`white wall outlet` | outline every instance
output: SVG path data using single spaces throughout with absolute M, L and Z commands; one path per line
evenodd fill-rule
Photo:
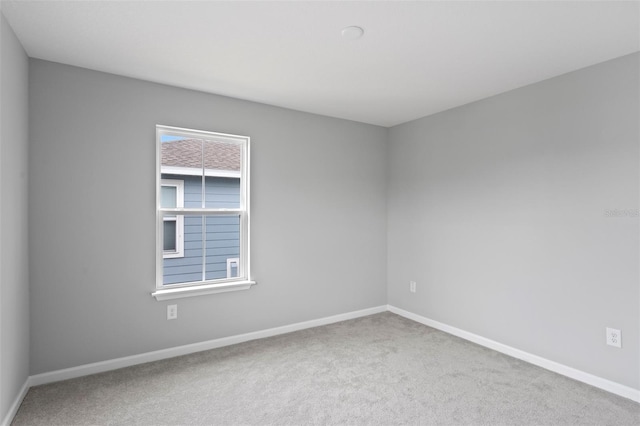
M 621 331 L 616 329 L 610 328 L 606 328 L 606 341 L 607 345 L 613 346 L 619 348 L 621 348 Z
M 416 282 L 414 281 L 410 281 L 410 292 L 415 293 L 416 291 Z
M 175 305 L 168 305 L 167 308 L 167 320 L 170 320 L 177 319 L 177 305 L 173 304 Z

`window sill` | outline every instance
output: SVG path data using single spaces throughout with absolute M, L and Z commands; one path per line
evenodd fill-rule
M 238 282 L 219 284 L 199 285 L 198 286 L 174 288 L 168 289 L 158 290 L 151 294 L 158 301 L 197 296 L 234 291 L 247 290 L 258 283 L 254 281 L 238 281 Z

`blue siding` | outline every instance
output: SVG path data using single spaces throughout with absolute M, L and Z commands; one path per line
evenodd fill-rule
M 206 280 L 226 278 L 227 274 L 227 258 L 239 258 L 240 240 L 239 226 L 240 226 L 239 216 L 208 216 L 204 219 L 206 223 L 204 245 L 206 252 L 205 276 Z M 163 266 L 164 284 L 172 284 L 202 280 L 203 258 L 203 216 L 184 216 L 184 257 L 164 259 Z M 240 188 L 238 178 L 229 178 L 207 177 L 205 181 L 205 206 L 219 208 L 238 208 Z M 162 175 L 163 179 L 175 179 L 184 181 L 184 208 L 201 208 L 202 198 L 202 178 L 195 176 Z

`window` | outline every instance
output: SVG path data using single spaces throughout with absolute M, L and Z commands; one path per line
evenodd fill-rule
M 237 258 L 228 258 L 227 261 L 227 278 L 230 278 L 238 276 L 238 271 L 239 259 Z
M 184 256 L 184 217 L 176 215 L 164 215 L 163 220 L 163 258 L 178 258 Z M 184 183 L 182 180 L 168 179 L 161 179 L 161 195 L 160 206 L 163 208 L 184 208 Z
M 157 219 L 156 242 L 156 291 L 152 294 L 159 300 L 250 288 L 255 282 L 251 281 L 249 255 L 249 141 L 248 137 L 163 126 L 157 126 L 157 164 L 156 215 Z

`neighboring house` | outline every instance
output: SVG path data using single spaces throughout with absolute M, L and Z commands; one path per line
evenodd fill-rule
M 204 149 L 200 140 L 194 139 L 162 141 L 161 181 L 161 203 L 163 207 L 208 208 L 239 208 L 240 192 L 240 147 L 231 144 L 208 141 Z M 206 280 L 227 278 L 237 276 L 240 248 L 239 215 L 219 216 L 184 216 L 164 217 L 164 230 L 163 281 L 164 285 L 198 281 L 202 281 L 203 272 Z

